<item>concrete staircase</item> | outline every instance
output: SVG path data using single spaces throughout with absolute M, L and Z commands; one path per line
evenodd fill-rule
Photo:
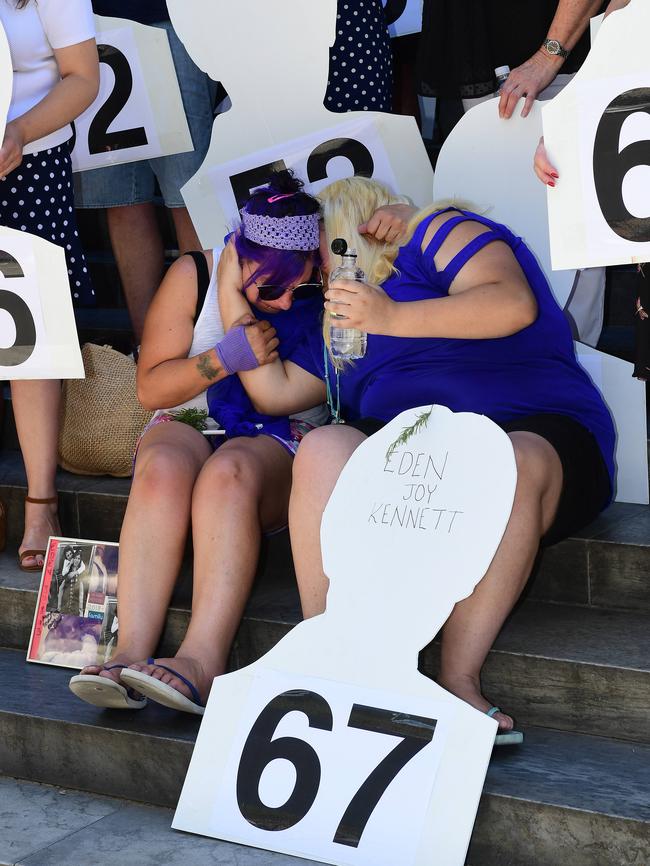
M 469 856 L 472 866 L 561 866 L 613 866 L 650 864 L 650 509 L 615 504 L 587 530 L 542 554 L 526 598 L 508 622 L 485 666 L 484 688 L 492 700 L 515 714 L 526 735 L 524 746 L 494 752 Z M 20 573 L 10 552 L 0 558 L 0 773 L 4 775 L 169 808 L 176 803 L 198 727 L 197 719 L 152 704 L 142 713 L 101 711 L 77 701 L 66 687 L 71 671 L 24 662 L 35 606 L 38 576 Z M 248 664 L 265 652 L 300 619 L 286 533 L 269 540 L 263 553 L 257 585 L 231 654 L 232 668 Z M 61 515 L 65 535 L 116 541 L 129 490 L 128 480 L 82 477 L 60 473 Z M 19 454 L 7 451 L 0 458 L 0 495 L 8 507 L 8 550 L 14 550 L 19 538 L 25 479 Z M 189 562 L 170 610 L 160 652 L 166 655 L 174 652 L 188 620 Z M 216 863 L 258 864 L 276 862 L 239 848 L 236 860 L 229 848 L 214 848 Z M 435 676 L 438 649 L 435 641 L 421 655 L 421 671 Z M 167 847 L 182 846 L 186 863 L 204 863 L 187 853 L 188 837 L 170 832 Z M 37 863 L 69 863 L 58 857 Z M 163 861 L 123 859 L 122 863 Z M 194 840 L 202 851 L 206 840 Z

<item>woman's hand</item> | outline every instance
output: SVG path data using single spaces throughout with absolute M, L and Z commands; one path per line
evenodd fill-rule
M 275 329 L 268 321 L 255 319 L 252 315 L 248 314 L 241 317 L 233 323 L 233 328 L 244 325 L 245 329 L 245 335 L 251 349 L 254 354 L 259 366 L 272 363 L 279 358 L 277 350 L 279 343 Z
M 338 280 L 330 285 L 325 295 L 326 300 L 325 308 L 332 316 L 332 324 L 340 323 L 340 328 L 355 328 L 368 333 L 390 335 L 392 331 L 392 322 L 394 313 L 397 306 L 380 287 L 358 281 Z
M 243 287 L 243 276 L 241 266 L 232 235 L 220 256 L 217 269 L 217 277 L 219 289 L 229 289 L 241 292 Z
M 368 236 L 379 242 L 384 242 L 390 244 L 396 244 L 403 238 L 410 221 L 418 209 L 410 205 L 398 203 L 381 207 L 377 209 L 369 220 L 358 227 L 359 234 Z
M 535 153 L 534 162 L 534 171 L 538 178 L 545 184 L 551 187 L 555 187 L 555 182 L 559 177 L 559 175 L 554 167 L 549 161 L 543 137 L 541 137 Z
M 22 162 L 23 156 L 23 149 L 25 145 L 25 140 L 19 122 L 15 120 L 7 123 L 2 147 L 0 150 L 0 177 L 3 179 L 12 171 L 18 167 Z

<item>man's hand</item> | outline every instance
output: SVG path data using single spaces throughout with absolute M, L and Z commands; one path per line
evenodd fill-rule
M 547 55 L 539 49 L 530 59 L 512 71 L 501 89 L 499 105 L 499 114 L 501 118 L 507 119 L 511 117 L 520 98 L 525 96 L 525 103 L 521 114 L 524 118 L 528 116 L 538 95 L 555 79 L 563 64 L 563 58 Z
M 23 158 L 24 138 L 19 126 L 16 121 L 12 121 L 7 124 L 4 138 L 2 146 L 0 150 L 0 177 L 4 179 L 7 175 L 21 164 Z
M 408 225 L 413 216 L 417 213 L 417 208 L 407 204 L 398 204 L 379 207 L 367 222 L 359 226 L 358 230 L 361 235 L 366 235 L 377 241 L 393 245 L 399 243 L 404 236 Z
M 233 323 L 233 328 L 244 324 L 246 338 L 260 366 L 272 363 L 277 360 L 279 356 L 277 350 L 279 341 L 276 335 L 276 331 L 268 321 L 259 321 L 249 314 L 241 317 Z

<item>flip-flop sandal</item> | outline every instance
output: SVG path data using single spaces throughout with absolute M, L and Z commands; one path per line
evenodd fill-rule
M 497 732 L 495 739 L 494 746 L 515 745 L 523 744 L 524 736 L 523 732 L 515 730 Z M 487 716 L 492 718 L 497 713 L 503 712 L 498 706 L 493 706 L 485 712 Z
M 120 673 L 120 679 L 128 685 L 145 695 L 152 700 L 169 708 L 197 715 L 203 715 L 206 708 L 202 705 L 200 696 L 194 684 L 176 671 L 168 666 L 157 663 L 153 658 L 149 658 L 146 663 L 161 668 L 176 677 L 188 687 L 194 700 L 190 700 L 173 687 L 148 674 L 127 667 Z
M 110 678 L 87 674 L 80 674 L 72 677 L 69 683 L 70 690 L 80 699 L 95 706 L 103 708 L 129 710 L 139 710 L 144 708 L 148 702 L 146 697 L 137 698 L 131 697 L 128 689 Z M 117 664 L 110 666 L 106 666 L 103 670 L 123 669 L 125 665 Z

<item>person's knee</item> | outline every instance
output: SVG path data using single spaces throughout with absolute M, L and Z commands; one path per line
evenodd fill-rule
M 217 453 L 203 468 L 199 476 L 195 489 L 195 497 L 200 497 L 206 494 L 212 497 L 217 496 L 225 501 L 230 497 L 242 494 L 253 497 L 258 496 L 261 490 L 262 484 L 261 472 L 257 461 L 244 453 L 225 451 L 221 454 Z
M 145 449 L 138 455 L 133 484 L 140 490 L 155 493 L 172 491 L 176 493 L 187 479 L 193 479 L 194 473 L 193 463 L 180 449 L 166 444 L 159 444 Z
M 511 437 L 517 469 L 517 496 L 526 495 L 543 496 L 548 489 L 560 485 L 562 480 L 562 472 L 561 463 L 556 451 L 548 441 L 534 434 L 522 433 L 513 433 Z

